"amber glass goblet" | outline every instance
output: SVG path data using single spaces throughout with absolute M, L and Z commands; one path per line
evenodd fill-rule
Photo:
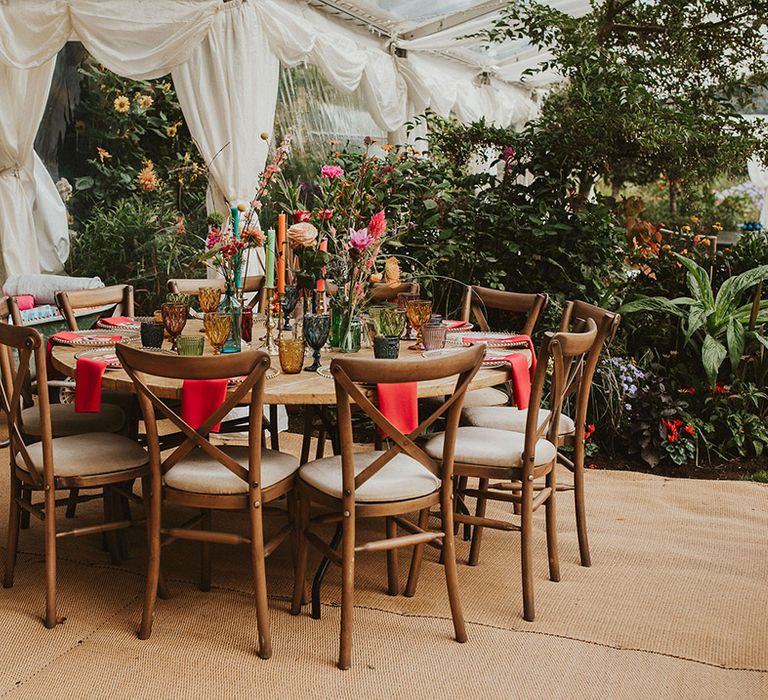
M 203 313 L 212 313 L 218 310 L 222 294 L 222 290 L 218 287 L 200 287 L 198 290 L 198 297 L 200 308 Z
M 397 294 L 397 306 L 405 313 L 407 309 L 408 302 L 412 300 L 418 300 L 421 295 L 417 292 L 402 292 Z M 406 325 L 404 339 L 411 339 L 411 325 L 406 314 Z
M 220 354 L 221 349 L 229 337 L 232 320 L 231 314 L 227 313 L 212 312 L 205 315 L 204 320 L 204 324 L 205 332 L 209 342 L 214 349 L 214 354 Z
M 182 304 L 164 303 L 161 307 L 161 313 L 165 329 L 171 337 L 171 349 L 175 352 L 177 349 L 177 339 L 185 327 L 189 308 L 187 304 Z
M 416 343 L 408 348 L 415 350 L 424 350 L 422 328 L 430 319 L 432 312 L 432 301 L 426 300 L 410 300 L 407 305 L 407 315 L 411 324 L 417 333 Z

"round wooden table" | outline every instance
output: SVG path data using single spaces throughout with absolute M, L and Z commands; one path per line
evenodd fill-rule
M 318 374 L 303 371 L 297 374 L 279 374 L 265 383 L 264 403 L 290 405 L 334 405 L 336 401 L 334 381 Z M 74 377 L 77 354 L 86 348 L 63 345 L 54 345 L 52 351 L 52 363 L 54 368 L 66 376 Z M 445 379 L 420 382 L 418 386 L 418 396 L 422 398 L 451 395 L 454 389 L 457 377 L 453 376 Z M 134 393 L 134 386 L 126 372 L 121 369 L 105 370 L 101 387 L 108 391 Z M 502 384 L 511 376 L 507 368 L 481 369 L 472 380 L 469 389 L 478 389 Z M 180 399 L 182 382 L 178 380 L 152 377 L 148 384 L 161 398 Z M 418 357 L 420 352 L 407 349 L 413 341 L 402 341 L 399 357 Z M 192 334 L 201 331 L 202 322 L 191 318 L 185 327 L 184 334 Z M 332 359 L 341 354 L 334 352 L 322 352 L 321 361 L 323 366 L 328 368 Z M 372 349 L 363 349 L 354 356 L 369 357 L 373 354 Z M 275 355 L 272 360 L 273 366 L 279 368 L 279 360 Z M 211 354 L 212 350 L 206 341 L 205 354 Z M 249 401 L 246 395 L 242 403 Z M 167 340 L 163 347 L 169 347 Z M 256 327 L 254 333 L 259 334 Z M 309 357 L 306 364 L 310 363 Z

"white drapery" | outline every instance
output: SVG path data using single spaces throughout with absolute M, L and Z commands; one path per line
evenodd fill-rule
M 748 172 L 750 179 L 756 186 L 762 190 L 763 194 L 763 201 L 760 216 L 760 222 L 764 228 L 768 228 L 768 169 L 758 157 L 752 157 L 748 163 Z

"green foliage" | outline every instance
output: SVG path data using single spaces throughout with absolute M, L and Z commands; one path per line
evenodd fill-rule
M 768 302 L 761 302 L 753 319 L 753 303 L 742 304 L 742 297 L 747 291 L 768 277 L 768 265 L 758 267 L 726 280 L 715 296 L 707 271 L 690 259 L 675 253 L 678 262 L 687 269 L 687 286 L 692 296 L 672 299 L 658 297 L 638 299 L 621 307 L 620 313 L 629 314 L 643 311 L 674 316 L 682 320 L 685 342 L 698 348 L 703 368 L 710 385 L 714 386 L 722 364 L 728 356 L 732 375 L 736 372 L 743 356 L 747 340 L 762 343 L 761 327 L 768 322 Z
M 175 209 L 166 201 L 148 202 L 135 195 L 119 199 L 109 208 L 94 208 L 91 217 L 85 221 L 81 231 L 73 240 L 71 253 L 67 264 L 68 270 L 74 274 L 101 277 L 105 284 L 130 283 L 136 288 L 139 313 L 150 314 L 165 298 L 167 280 L 171 277 L 198 275 L 199 242 L 177 226 Z
M 755 0 L 706 0 L 694 3 L 686 1 L 592 0 L 591 11 L 577 18 L 541 2 L 529 0 L 509 5 L 491 30 L 480 34 L 491 41 L 528 39 L 535 46 L 549 50 L 553 57 L 540 68 L 556 70 L 567 79 L 544 102 L 540 118 L 528 129 L 539 157 L 534 170 L 577 174 L 583 194 L 601 177 L 618 189 L 626 180 L 636 183 L 653 182 L 661 172 L 668 177 L 671 210 L 680 191 L 708 182 L 714 173 L 732 172 L 761 147 L 759 126 L 746 120 L 739 112 L 768 81 L 768 59 L 764 53 L 765 5 Z

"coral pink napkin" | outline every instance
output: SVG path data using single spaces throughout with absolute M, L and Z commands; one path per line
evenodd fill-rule
M 46 346 L 46 367 L 49 380 L 50 379 L 59 377 L 63 376 L 52 367 L 51 357 L 52 347 L 55 340 L 70 341 L 75 339 L 80 336 L 78 333 L 69 331 L 61 331 L 51 336 L 48 340 Z
M 139 325 L 135 319 L 129 317 L 123 316 L 114 316 L 112 317 L 106 317 L 99 319 L 99 325 L 119 327 L 127 324 L 132 325 Z
M 531 391 L 531 382 L 532 382 L 527 359 L 523 354 L 517 353 L 513 353 L 502 358 L 500 358 L 510 363 L 512 375 L 511 381 L 516 407 L 521 410 L 527 408 L 529 404 Z M 535 355 L 533 360 L 535 363 Z
M 31 309 L 34 307 L 34 297 L 31 295 L 19 295 L 15 297 L 16 303 L 20 311 L 23 311 Z
M 460 329 L 470 324 L 466 321 L 450 321 L 446 320 L 445 323 L 449 330 Z
M 85 357 L 79 357 L 76 362 L 75 385 L 75 412 L 89 412 L 98 413 L 101 409 L 101 384 L 103 375 L 107 365 L 106 361 Z
M 412 432 L 419 425 L 418 416 L 417 383 L 412 381 L 407 383 L 382 383 L 377 385 L 379 409 L 384 416 L 399 430 L 406 435 Z M 381 436 L 386 437 L 385 433 L 380 430 Z
M 182 390 L 182 401 L 181 416 L 184 421 L 196 430 L 208 419 L 211 414 L 219 408 L 226 398 L 228 379 L 206 379 L 198 380 L 188 379 L 183 381 Z M 221 423 L 219 423 L 212 427 L 211 432 L 219 432 Z

